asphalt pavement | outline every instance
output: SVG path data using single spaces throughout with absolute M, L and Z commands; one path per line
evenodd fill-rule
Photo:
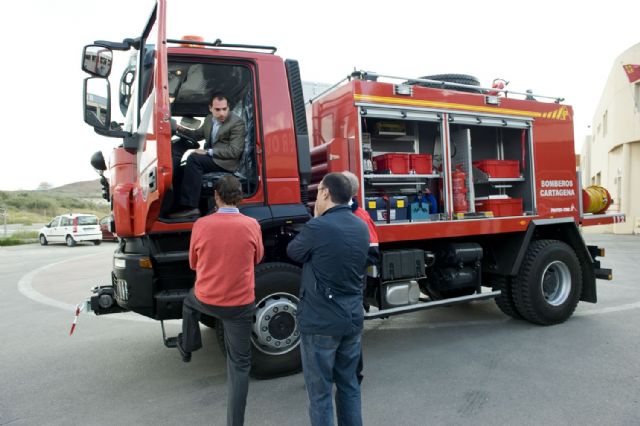
M 580 303 L 573 317 L 560 326 L 542 327 L 507 318 L 489 301 L 367 322 L 364 335 L 365 377 L 362 390 L 364 425 L 640 425 L 640 281 L 637 277 L 640 254 L 640 236 L 587 235 L 586 239 L 607 249 L 602 266 L 614 269 L 614 281 L 598 281 L 598 304 Z M 163 348 L 159 323 L 129 313 L 100 317 L 81 313 L 74 336 L 69 335 L 75 305 L 88 296 L 91 286 L 108 283 L 114 245 L 106 242 L 99 246 L 85 245 L 69 248 L 63 245 L 0 247 L 0 315 L 3 349 L 0 353 L 0 425 L 177 425 L 225 425 L 226 381 L 225 362 L 217 347 L 213 330 L 203 330 L 204 349 L 194 353 L 192 363 L 182 363 L 176 350 Z M 307 401 L 302 374 L 271 380 L 250 382 L 246 425 L 308 425 Z M 179 321 L 168 323 L 169 335 L 179 331 Z

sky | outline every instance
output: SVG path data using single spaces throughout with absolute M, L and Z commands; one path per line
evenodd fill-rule
M 510 89 L 564 98 L 574 109 L 576 148 L 579 152 L 606 81 L 619 55 L 640 41 L 638 26 L 640 3 L 619 0 L 575 2 L 546 1 L 522 2 L 496 0 L 474 1 L 470 0 L 405 2 L 289 1 L 257 1 L 168 0 L 168 36 L 175 39 L 188 34 L 201 35 L 209 42 L 218 38 L 227 43 L 271 45 L 278 47 L 278 56 L 299 60 L 302 80 L 329 83 L 338 82 L 355 68 L 390 75 L 412 77 L 444 73 L 474 74 L 486 88 L 496 78 L 508 79 Z M 3 85 L 0 109 L 4 131 L 0 149 L 0 190 L 34 189 L 44 181 L 55 186 L 98 178 L 88 161 L 92 153 L 101 149 L 107 159 L 118 140 L 99 136 L 82 119 L 82 87 L 85 74 L 79 67 L 83 45 L 99 39 L 115 41 L 138 36 L 153 6 L 153 0 L 89 0 L 77 1 L 23 0 L 0 3 L 0 35 L 3 41 L 0 81 Z M 119 74 L 116 69 L 111 78 L 113 100 L 117 99 L 116 91 Z M 115 57 L 116 67 L 122 66 L 128 57 L 121 54 Z M 114 103 L 113 120 L 123 121 Z

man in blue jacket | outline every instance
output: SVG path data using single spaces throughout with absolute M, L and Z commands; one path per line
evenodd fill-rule
M 363 320 L 362 291 L 369 244 L 369 234 L 366 224 L 352 213 L 348 203 L 351 198 L 351 184 L 342 173 L 329 173 L 320 181 L 315 207 L 315 216 L 288 245 L 287 252 L 290 258 L 303 264 L 302 284 L 297 312 L 298 325 L 301 332 L 301 348 L 304 377 L 310 402 L 309 413 L 312 425 L 333 425 L 332 389 L 334 381 L 336 385 L 335 398 L 338 424 L 351 426 L 362 424 L 360 388 L 356 376 L 356 368 L 360 357 Z

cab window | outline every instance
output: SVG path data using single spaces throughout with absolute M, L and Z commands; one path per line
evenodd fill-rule
M 252 65 L 243 63 L 235 62 L 198 63 L 185 61 L 176 61 L 169 58 L 168 72 L 169 92 L 172 117 L 179 123 L 183 117 L 202 125 L 204 119 L 209 113 L 209 105 L 212 94 L 220 92 L 226 95 L 231 108 L 231 113 L 242 119 L 246 127 L 245 147 L 241 158 L 239 171 L 242 176 L 246 176 L 246 185 L 243 189 L 246 197 L 253 195 L 257 189 L 258 177 L 256 154 L 257 139 L 255 116 L 255 106 L 254 75 Z

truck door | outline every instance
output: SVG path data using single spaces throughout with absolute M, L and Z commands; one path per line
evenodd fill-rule
M 114 188 L 114 217 L 128 219 L 119 224 L 122 235 L 143 235 L 154 221 L 158 218 L 163 195 L 171 184 L 171 130 L 167 75 L 167 59 L 165 26 L 166 4 L 165 0 L 159 0 L 155 6 L 147 23 L 144 27 L 140 39 L 140 49 L 135 60 L 135 75 L 130 95 L 127 95 L 127 121 L 125 129 L 133 135 L 125 139 L 123 146 L 127 152 L 120 152 L 119 161 L 132 167 L 130 174 L 122 173 L 116 181 L 121 184 L 121 188 Z
M 144 28 L 141 38 L 141 45 L 137 63 L 135 91 L 132 95 L 132 106 L 129 119 L 134 136 L 125 142 L 125 147 L 136 153 L 135 183 L 131 192 L 132 206 L 132 235 L 143 235 L 146 231 L 147 225 L 156 220 L 159 214 L 162 197 L 171 184 L 171 132 L 167 72 L 166 35 L 165 28 L 166 0 L 159 0 Z

